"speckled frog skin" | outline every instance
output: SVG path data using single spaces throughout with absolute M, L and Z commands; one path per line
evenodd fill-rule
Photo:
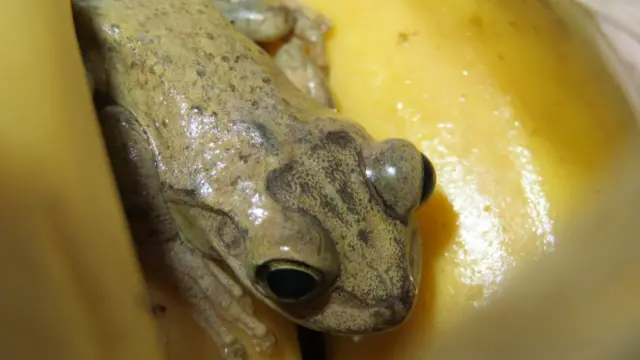
M 254 316 L 243 292 L 248 290 L 260 300 L 302 326 L 334 334 L 359 335 L 390 329 L 405 321 L 415 302 L 421 270 L 421 244 L 411 213 L 432 194 L 435 181 L 432 164 L 411 144 L 402 140 L 374 141 L 360 126 L 312 100 L 291 84 L 263 50 L 234 29 L 221 15 L 210 0 L 73 0 L 76 29 L 92 88 L 107 101 L 96 103 L 108 150 L 129 220 L 146 212 L 154 224 L 144 233 L 134 231 L 135 240 L 145 239 L 165 248 L 167 259 L 199 323 L 207 329 L 228 359 L 244 358 L 243 347 L 221 321 L 227 319 L 252 336 L 254 344 L 267 351 L 275 342 L 268 329 Z M 237 280 L 230 279 L 218 266 L 225 262 Z

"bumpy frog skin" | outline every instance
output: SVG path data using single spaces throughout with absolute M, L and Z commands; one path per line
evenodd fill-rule
M 402 140 L 375 141 L 359 126 L 313 100 L 295 87 L 262 49 L 234 29 L 210 0 L 73 0 L 76 30 L 91 82 L 103 104 L 96 103 L 110 158 L 136 241 L 149 240 L 163 248 L 181 289 L 199 323 L 210 333 L 228 360 L 244 358 L 244 347 L 228 331 L 224 318 L 250 335 L 257 347 L 267 351 L 275 341 L 269 330 L 252 313 L 244 288 L 277 311 L 303 326 L 329 333 L 348 335 L 366 334 L 390 329 L 405 321 L 416 299 L 421 267 L 421 243 L 411 214 L 432 192 L 436 182 L 431 163 L 411 144 Z M 227 264 L 244 289 L 217 267 L 219 260 Z M 148 220 L 149 227 L 141 231 L 134 226 L 138 219 Z

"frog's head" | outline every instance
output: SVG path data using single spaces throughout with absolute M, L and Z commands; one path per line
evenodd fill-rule
M 232 167 L 227 167 L 223 178 L 215 177 L 208 180 L 223 182 L 222 191 L 210 191 L 216 186 L 207 186 L 206 206 L 220 212 L 203 211 L 204 206 L 190 209 L 207 233 L 211 244 L 231 268 L 239 280 L 263 302 L 303 326 L 334 334 L 364 334 L 391 329 L 406 320 L 415 303 L 421 271 L 421 242 L 412 214 L 430 196 L 435 188 L 435 173 L 431 162 L 408 141 L 394 139 L 376 142 L 357 124 L 327 119 L 299 125 L 298 129 L 287 132 L 255 125 L 244 140 L 255 145 L 237 144 L 238 151 L 249 151 L 253 145 L 256 150 Z
M 415 303 L 421 271 L 421 241 L 412 214 L 435 190 L 435 173 L 431 162 L 408 141 L 393 139 L 375 143 L 366 133 L 353 129 L 347 132 L 343 126 L 304 137 L 289 149 L 291 155 L 263 175 L 264 193 L 275 205 L 268 209 L 262 208 L 260 225 L 245 233 L 245 252 L 230 262 L 236 274 L 264 302 L 303 326 L 335 334 L 363 334 L 391 329 L 404 321 Z

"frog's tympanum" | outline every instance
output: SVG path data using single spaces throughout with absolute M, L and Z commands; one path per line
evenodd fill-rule
M 284 74 L 269 55 L 232 25 L 212 0 L 73 0 L 76 30 L 91 85 L 103 104 L 96 104 L 108 151 L 128 218 L 133 225 L 139 219 L 151 220 L 144 232 L 131 228 L 138 243 L 148 241 L 162 247 L 184 297 L 188 300 L 196 320 L 209 332 L 228 359 L 244 358 L 244 347 L 227 329 L 231 322 L 251 336 L 255 345 L 266 351 L 276 341 L 268 328 L 253 315 L 245 290 L 298 324 L 331 334 L 358 335 L 390 329 L 405 321 L 415 302 L 421 270 L 421 244 L 412 214 L 432 193 L 436 182 L 432 164 L 411 143 L 396 139 L 375 142 L 360 125 L 347 119 L 300 91 Z M 223 262 L 233 271 L 233 280 L 218 265 Z

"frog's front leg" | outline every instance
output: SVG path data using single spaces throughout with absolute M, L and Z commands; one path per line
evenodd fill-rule
M 212 261 L 203 256 L 195 249 L 178 240 L 170 242 L 166 245 L 168 262 L 175 271 L 178 283 L 184 296 L 188 299 L 192 308 L 196 321 L 208 331 L 221 350 L 224 357 L 229 360 L 247 359 L 246 349 L 227 328 L 223 320 L 233 323 L 250 336 L 257 350 L 261 352 L 269 352 L 275 343 L 275 339 L 267 327 L 254 317 L 250 299 L 244 295 L 242 288 Z
M 211 258 L 187 244 L 162 196 L 162 186 L 154 165 L 154 156 L 143 128 L 130 112 L 119 106 L 109 106 L 98 113 L 109 156 L 132 232 L 140 252 L 151 246 L 161 246 L 167 262 L 173 271 L 180 291 L 187 301 L 197 322 L 208 331 L 226 360 L 241 360 L 246 358 L 246 347 L 231 333 L 224 320 L 237 326 L 249 335 L 260 350 L 268 351 L 275 341 L 267 327 L 253 316 L 251 301 L 236 282 L 224 273 Z

